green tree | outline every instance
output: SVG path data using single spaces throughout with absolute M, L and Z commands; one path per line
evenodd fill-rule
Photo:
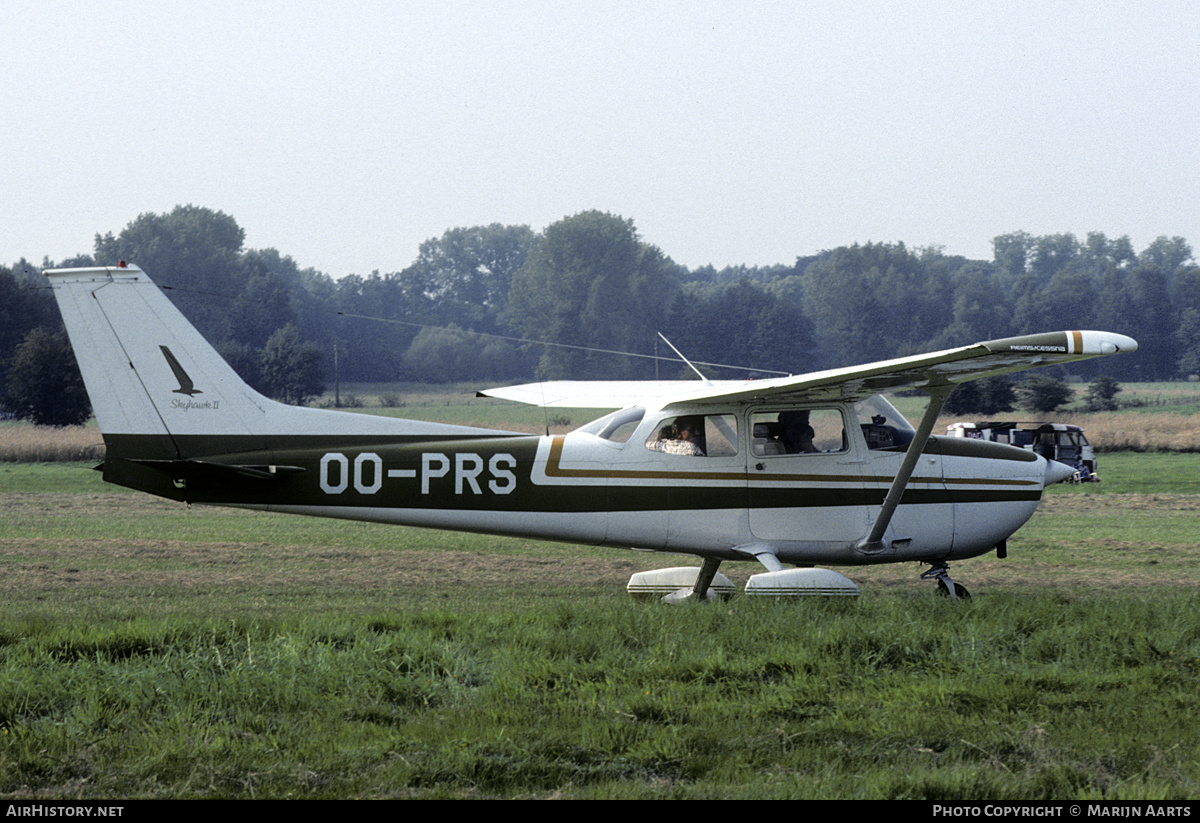
M 13 355 L 5 384 L 5 406 L 17 416 L 37 424 L 57 427 L 83 424 L 91 414 L 90 403 L 68 339 L 64 332 L 50 332 L 43 328 L 31 330 Z
M 1014 409 L 1016 401 L 1015 391 L 1009 378 L 1006 374 L 960 384 L 951 394 L 944 407 L 944 412 L 951 415 L 976 414 L 988 416 L 1001 412 L 1008 412 Z
M 439 238 L 431 238 L 420 245 L 416 261 L 404 271 L 403 275 L 419 285 L 436 304 L 436 321 L 443 325 L 455 324 L 475 331 L 494 332 L 499 329 L 498 320 L 504 310 L 515 273 L 524 263 L 536 235 L 528 226 L 506 226 L 498 224 L 450 229 Z
M 253 348 L 247 344 L 234 340 L 227 340 L 215 346 L 220 355 L 234 370 L 241 378 L 258 391 L 265 393 L 262 383 L 262 350 Z
M 337 285 L 331 277 L 312 268 L 301 269 L 293 259 L 273 248 L 245 250 L 241 257 L 244 270 L 244 289 L 231 308 L 233 337 L 250 343 L 249 336 L 238 324 L 242 322 L 237 313 L 253 308 L 265 299 L 268 310 L 263 312 L 264 318 L 256 322 L 252 321 L 243 328 L 255 331 L 256 340 L 252 343 L 261 349 L 266 337 L 289 322 L 295 323 L 306 339 L 328 341 L 334 336 L 336 321 L 334 306 Z M 264 327 L 267 335 L 260 335 Z
M 967 261 L 952 273 L 948 287 L 953 297 L 951 320 L 929 344 L 929 348 L 935 350 L 974 343 L 983 340 L 1004 338 L 1011 335 L 1012 310 L 1009 291 L 994 265 L 978 261 Z
M 1136 255 L 1133 250 L 1131 241 L 1127 235 L 1110 241 L 1103 232 L 1089 232 L 1084 245 L 1083 253 L 1090 267 L 1096 270 L 1101 270 L 1108 266 L 1123 268 L 1129 268 L 1136 260 Z
M 1081 310 L 1080 300 L 1091 296 L 1090 286 L 1079 288 L 1080 281 L 1088 282 L 1088 272 L 1081 270 L 1081 245 L 1071 233 L 1033 238 L 1028 270 L 1014 281 L 1012 303 L 1012 328 L 1016 334 L 1036 333 L 1062 327 L 1067 322 L 1063 316 L 1078 316 Z M 1068 323 L 1080 327 L 1088 327 L 1078 324 L 1073 319 Z
M 380 274 L 377 270 L 366 277 L 352 274 L 338 280 L 331 306 L 341 315 L 336 332 L 339 349 L 339 371 L 342 380 L 369 381 L 392 381 L 409 379 L 403 357 L 422 325 L 433 323 L 434 303 L 418 282 L 399 273 Z
M 986 378 L 979 382 L 983 391 L 986 408 L 988 414 L 999 412 L 1009 412 L 1015 409 L 1017 401 L 1016 392 L 1011 378 L 1007 375 L 999 375 L 990 378 Z
M 1121 387 L 1117 380 L 1107 375 L 1103 375 L 1090 382 L 1085 398 L 1086 406 L 1089 411 L 1110 411 L 1115 410 L 1119 407 L 1115 396 L 1121 391 Z
M 948 267 L 943 257 L 934 249 L 917 254 L 902 244 L 870 243 L 839 248 L 807 267 L 802 278 L 809 313 L 826 365 L 843 365 L 921 351 L 944 329 L 953 309 Z
M 980 393 L 977 381 L 968 381 L 957 386 L 951 393 L 944 404 L 942 413 L 949 415 L 960 415 L 978 413 L 989 414 L 981 408 Z
M 1030 374 L 1019 383 L 1016 390 L 1021 406 L 1026 409 L 1033 412 L 1046 413 L 1054 411 L 1071 400 L 1073 396 L 1072 390 L 1063 382 L 1045 374 Z
M 210 341 L 222 341 L 230 336 L 229 308 L 232 300 L 243 290 L 244 270 L 240 256 L 244 241 L 244 232 L 232 217 L 221 212 L 191 205 L 177 206 L 168 214 L 142 213 L 116 236 L 111 233 L 95 236 L 95 259 L 99 265 L 114 265 L 123 260 L 142 268 L 161 286 L 175 289 L 171 296 L 174 303 Z
M 664 323 L 664 334 L 691 360 L 784 371 L 795 373 L 807 370 L 813 346 L 811 326 L 803 314 L 763 284 L 744 278 L 739 281 L 712 284 L 696 282 L 686 284 L 673 302 Z M 743 372 L 718 376 L 745 377 Z M 683 372 L 690 378 L 693 374 L 685 368 Z
M 1048 281 L 1056 274 L 1064 270 L 1077 260 L 1081 251 L 1081 246 L 1074 234 L 1067 234 L 1045 235 L 1035 239 L 1029 263 L 1030 274 L 1039 282 L 1043 283 Z
M 1186 378 L 1200 373 L 1200 309 L 1189 307 L 1183 311 L 1175 336 L 1178 354 L 1177 361 L 1177 369 L 1179 375 Z
M 280 276 L 269 271 L 252 275 L 247 279 L 241 294 L 229 304 L 230 338 L 255 348 L 261 349 L 273 333 L 290 323 L 295 324 L 296 316 L 288 286 Z
M 424 382 L 455 382 L 486 378 L 505 379 L 525 373 L 526 365 L 516 348 L 507 342 L 487 335 L 474 334 L 452 326 L 443 328 L 425 328 L 419 332 L 405 354 L 405 363 L 414 375 Z
M 1193 253 L 1191 248 L 1184 238 L 1178 236 L 1170 238 L 1159 236 L 1139 255 L 1139 262 L 1153 265 L 1164 271 L 1171 272 L 1175 271 L 1192 259 Z
M 635 360 L 582 350 L 588 348 L 645 353 L 652 351 L 656 332 L 679 286 L 674 265 L 658 248 L 642 242 L 631 220 L 598 211 L 587 211 L 549 225 L 534 242 L 524 265 L 514 275 L 507 313 L 511 324 L 527 337 L 580 348 L 546 347 L 539 362 L 539 371 L 545 378 L 586 378 L 651 376 L 653 368 Z
M 1175 270 L 1164 270 L 1157 262 L 1141 262 L 1128 274 L 1128 288 L 1130 299 L 1125 308 L 1124 317 L 1126 323 L 1139 343 L 1136 365 L 1143 379 L 1164 380 L 1176 376 L 1178 365 L 1172 344 L 1175 330 L 1170 286 Z M 1128 368 L 1131 364 L 1125 363 L 1119 365 Z
M 31 331 L 38 326 L 49 326 L 57 324 L 58 313 L 48 290 L 44 288 L 44 280 L 33 272 L 27 274 L 23 269 L 33 269 L 22 261 L 15 271 L 6 267 L 0 267 L 0 373 L 3 373 L 3 364 L 12 354 Z
M 1033 251 L 1034 239 L 1028 233 L 1021 231 L 997 236 L 993 240 L 993 251 L 994 261 L 999 270 L 1011 280 L 1017 279 L 1027 271 L 1028 263 Z
M 293 405 L 303 405 L 325 391 L 321 364 L 322 356 L 320 349 L 303 341 L 297 328 L 289 323 L 271 336 L 262 352 L 260 384 L 264 393 L 271 398 Z

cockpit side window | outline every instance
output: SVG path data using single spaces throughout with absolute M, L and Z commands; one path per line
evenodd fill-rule
M 737 418 L 730 414 L 712 414 L 708 415 L 687 415 L 664 419 L 651 433 L 645 444 L 647 449 L 673 455 L 700 457 L 720 457 L 737 455 L 738 449 Z

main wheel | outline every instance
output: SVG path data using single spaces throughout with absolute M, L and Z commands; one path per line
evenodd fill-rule
M 956 597 L 961 600 L 970 599 L 971 595 L 965 586 L 957 583 L 954 583 Z M 944 580 L 938 579 L 938 590 L 940 595 L 945 597 L 949 596 L 949 588 Z

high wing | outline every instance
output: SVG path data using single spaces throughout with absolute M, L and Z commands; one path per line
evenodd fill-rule
M 735 390 L 751 385 L 753 381 L 736 380 L 714 381 L 688 380 L 662 381 L 633 381 L 552 381 L 493 388 L 478 391 L 476 396 L 497 398 L 549 408 L 621 409 L 634 405 L 698 394 L 717 388 Z
M 906 389 L 935 389 L 996 375 L 1106 355 L 1136 352 L 1137 342 L 1128 336 L 1103 331 L 1060 331 L 992 340 L 938 352 L 795 376 L 757 380 L 721 381 L 554 381 L 483 390 L 478 394 L 546 407 L 615 409 L 637 404 L 660 402 L 663 409 L 682 408 L 699 401 L 720 400 L 739 402 L 766 400 L 777 402 L 851 401 L 882 392 Z

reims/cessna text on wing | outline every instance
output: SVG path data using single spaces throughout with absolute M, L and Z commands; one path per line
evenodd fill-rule
M 757 560 L 767 571 L 749 578 L 748 593 L 857 593 L 853 583 L 834 571 L 801 567 L 920 561 L 951 595 L 966 592 L 949 578 L 947 562 L 995 551 L 1003 557 L 1007 538 L 1030 518 L 1046 485 L 1071 477 L 1075 469 L 1018 448 L 978 440 L 930 436 L 935 419 L 951 389 L 963 381 L 1039 366 L 1137 350 L 1133 338 L 1097 331 L 1056 332 L 990 341 L 951 350 L 805 375 L 751 381 L 555 382 L 489 390 L 482 394 L 545 406 L 618 409 L 613 413 L 564 436 L 542 436 L 287 406 L 267 399 L 246 385 L 139 268 L 122 266 L 47 270 L 107 447 L 102 476 L 109 482 L 192 504 L 204 504 L 689 554 L 702 559 L 702 566 L 635 575 L 629 589 L 665 593 L 668 599 L 701 599 L 730 584 L 717 570 L 722 560 Z M 929 408 L 915 431 L 878 391 L 917 388 L 930 395 Z

